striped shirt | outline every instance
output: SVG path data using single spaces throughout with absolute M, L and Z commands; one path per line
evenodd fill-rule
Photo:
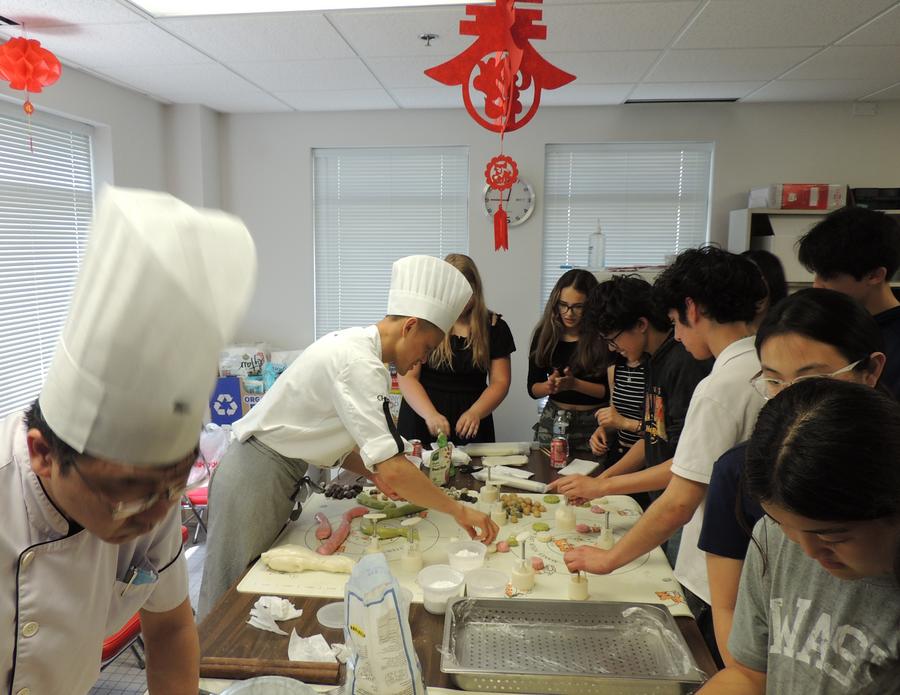
M 645 389 L 646 377 L 645 366 L 641 364 L 635 367 L 631 367 L 624 364 L 617 364 L 614 368 L 614 386 L 612 396 L 612 404 L 620 415 L 630 420 L 643 421 L 644 413 Z M 635 432 L 620 430 L 618 434 L 619 444 L 622 448 L 628 449 L 643 436 L 641 431 Z

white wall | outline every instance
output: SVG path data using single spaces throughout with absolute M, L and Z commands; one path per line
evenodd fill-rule
M 517 159 L 521 174 L 532 181 L 538 194 L 538 208 L 530 221 L 510 231 L 511 249 L 507 254 L 493 252 L 491 227 L 480 206 L 484 165 L 498 150 L 497 137 L 476 126 L 462 110 L 254 115 L 223 116 L 221 161 L 224 207 L 244 218 L 254 236 L 259 251 L 260 273 L 256 296 L 242 330 L 242 338 L 264 338 L 281 347 L 304 346 L 313 340 L 313 257 L 311 147 L 461 144 L 470 146 L 470 252 L 482 271 L 490 306 L 503 313 L 511 325 L 519 349 L 513 360 L 513 383 L 509 397 L 495 415 L 499 439 L 525 438 L 535 417 L 535 405 L 525 392 L 528 338 L 539 313 L 544 145 L 548 143 L 691 139 L 716 141 L 711 232 L 712 240 L 726 243 L 728 210 L 745 206 L 749 187 L 773 181 L 816 181 L 849 183 L 854 186 L 900 186 L 900 103 L 884 103 L 875 117 L 852 117 L 850 104 L 744 104 L 644 105 L 586 108 L 543 108 L 531 124 L 506 138 L 506 151 Z
M 124 186 L 166 190 L 165 154 L 166 128 L 166 105 L 135 92 L 98 79 L 65 65 L 60 81 L 30 98 L 36 108 L 36 119 L 46 112 L 95 126 L 94 150 L 95 176 L 98 182 L 108 181 Z M 24 92 L 9 89 L 7 82 L 0 85 L 0 98 L 22 104 Z

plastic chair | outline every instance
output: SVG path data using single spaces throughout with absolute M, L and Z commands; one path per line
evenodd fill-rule
M 141 636 L 140 614 L 136 612 L 121 629 L 104 640 L 101 656 L 101 672 L 127 649 L 131 649 L 141 670 L 145 669 L 146 665 L 144 657 L 144 646 Z M 188 536 L 188 528 L 182 525 L 181 530 L 183 543 L 186 543 Z
M 191 510 L 197 522 L 194 533 L 193 544 L 197 543 L 201 527 L 205 534 L 208 529 L 203 518 L 203 512 L 208 509 L 208 486 L 187 491 L 182 498 L 182 508 Z

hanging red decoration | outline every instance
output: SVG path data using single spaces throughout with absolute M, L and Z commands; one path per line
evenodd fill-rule
M 546 39 L 548 27 L 534 23 L 542 19 L 542 9 L 515 8 L 515 3 L 541 4 L 543 0 L 495 0 L 495 5 L 466 5 L 466 14 L 474 16 L 474 20 L 463 19 L 460 23 L 460 34 L 478 36 L 477 40 L 463 52 L 446 62 L 425 71 L 426 75 L 448 86 L 461 85 L 464 104 L 468 112 L 479 125 L 494 132 L 512 132 L 528 123 L 538 110 L 542 90 L 558 88 L 574 80 L 575 76 L 556 67 L 543 58 L 529 41 Z M 471 92 L 473 88 L 484 95 L 484 117 L 474 106 Z M 521 96 L 530 90 L 534 92 L 530 107 L 523 115 Z M 477 67 L 478 75 L 471 77 Z
M 466 5 L 466 14 L 475 18 L 460 20 L 460 34 L 479 37 L 470 47 L 449 61 L 424 71 L 429 77 L 449 86 L 461 86 L 464 105 L 468 113 L 480 126 L 500 134 L 500 154 L 488 163 L 485 174 L 489 186 L 499 191 L 508 190 L 519 177 L 515 160 L 503 154 L 504 135 L 525 126 L 536 115 L 543 89 L 556 89 L 574 80 L 575 76 L 556 67 L 544 59 L 529 42 L 546 39 L 547 27 L 535 23 L 542 19 L 542 9 L 516 7 L 516 1 L 525 4 L 541 4 L 544 0 L 496 0 L 494 5 Z M 508 222 L 501 195 L 500 205 L 494 216 L 495 250 L 508 250 Z M 476 107 L 472 94 L 473 90 L 483 95 L 483 110 Z M 523 105 L 530 93 L 531 101 L 527 111 Z
M 488 186 L 501 193 L 499 200 L 498 208 L 493 217 L 495 238 L 495 250 L 508 250 L 508 221 L 506 212 L 503 207 L 503 198 L 502 191 L 509 190 L 518 178 L 518 168 L 516 162 L 511 157 L 501 154 L 491 159 L 485 170 L 485 178 Z
M 41 46 L 39 40 L 16 37 L 0 46 L 0 77 L 9 82 L 12 89 L 23 90 L 29 93 L 40 93 L 45 86 L 51 85 L 59 79 L 61 72 L 61 64 L 54 54 Z

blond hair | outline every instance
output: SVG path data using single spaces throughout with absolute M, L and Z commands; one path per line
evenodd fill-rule
M 471 258 L 464 254 L 452 253 L 446 256 L 444 260 L 459 270 L 468 281 L 472 290 L 472 298 L 467 306 L 468 312 L 459 318 L 465 318 L 468 326 L 468 335 L 465 340 L 465 347 L 471 349 L 473 366 L 486 372 L 490 371 L 490 345 L 489 336 L 491 316 L 485 302 L 482 281 L 477 267 Z M 429 365 L 433 368 L 452 369 L 451 331 L 447 331 L 442 342 L 432 353 L 429 359 Z

